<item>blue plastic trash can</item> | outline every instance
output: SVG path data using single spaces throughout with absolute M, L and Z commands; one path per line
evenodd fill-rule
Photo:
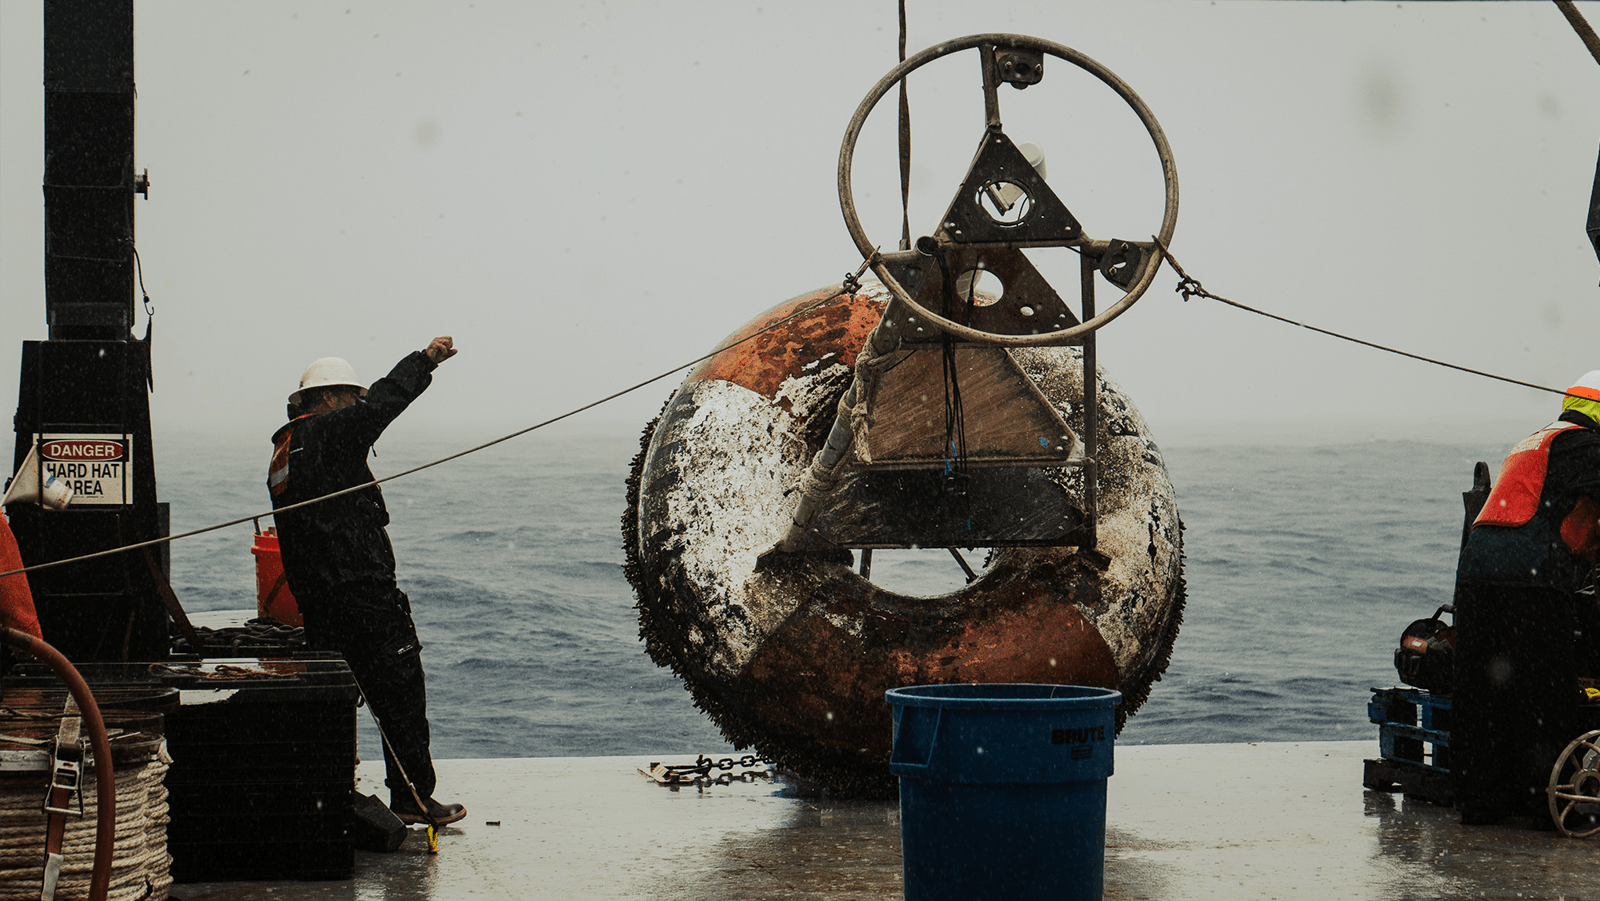
M 955 684 L 903 687 L 886 692 L 895 720 L 890 770 L 899 777 L 905 901 L 953 901 L 1049 899 L 1100 900 L 1103 890 L 1106 782 L 1113 772 L 1114 716 L 1121 692 L 1095 687 L 1036 684 Z

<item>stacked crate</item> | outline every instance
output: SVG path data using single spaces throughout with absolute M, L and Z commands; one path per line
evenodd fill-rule
M 159 681 L 180 690 L 181 712 L 167 734 L 174 765 L 167 779 L 173 819 L 167 836 L 177 882 L 289 878 L 334 879 L 350 877 L 354 864 L 350 825 L 356 755 L 356 684 L 343 660 L 242 659 L 163 667 Z

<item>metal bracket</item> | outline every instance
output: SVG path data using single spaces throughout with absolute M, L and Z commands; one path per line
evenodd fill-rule
M 1138 245 L 1121 239 L 1112 239 L 1107 250 L 1101 257 L 1099 271 L 1110 283 L 1123 290 L 1127 290 L 1143 267 L 1146 251 Z
M 1043 52 L 1016 48 L 997 47 L 995 51 L 996 70 L 999 78 L 1020 90 L 1041 82 L 1043 77 Z

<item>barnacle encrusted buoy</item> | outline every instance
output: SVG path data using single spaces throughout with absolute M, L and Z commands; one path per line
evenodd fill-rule
M 782 535 L 792 508 L 792 490 L 826 437 L 854 361 L 888 301 L 888 291 L 873 282 L 853 296 L 832 287 L 797 297 L 762 314 L 722 343 L 723 350 L 692 371 L 644 433 L 630 476 L 623 525 L 627 575 L 637 594 L 641 633 L 652 660 L 673 670 L 730 742 L 742 749 L 753 746 L 788 770 L 845 794 L 880 794 L 894 790 L 887 764 L 892 724 L 884 690 L 904 685 L 952 682 L 1029 682 L 1101 686 L 1123 692 L 1117 727 L 1141 705 L 1169 662 L 1184 607 L 1181 526 L 1164 462 L 1140 414 L 1115 382 L 1098 371 L 1100 428 L 1098 549 L 1102 566 L 1075 548 L 996 548 L 975 580 L 945 596 L 912 597 L 885 590 L 855 572 L 849 551 L 782 556 L 757 570 L 757 557 Z M 1081 434 L 1082 356 L 1075 348 L 1013 348 L 1008 353 Z M 1082 469 L 1050 469 L 1048 482 L 1081 509 Z M 812 305 L 799 316 L 742 344 L 735 343 Z

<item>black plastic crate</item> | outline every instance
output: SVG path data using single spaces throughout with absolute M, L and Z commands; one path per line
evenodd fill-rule
M 356 712 L 353 702 L 339 703 L 337 698 L 299 697 L 279 693 L 255 698 L 246 690 L 221 703 L 183 706 L 181 715 L 169 732 L 169 747 L 175 759 L 183 761 L 168 778 L 169 786 L 193 783 L 236 782 L 247 774 L 248 781 L 266 783 L 301 783 L 342 779 L 350 781 L 355 758 Z
M 303 880 L 337 880 L 350 878 L 354 868 L 353 848 L 348 840 L 341 842 L 315 841 L 286 841 L 258 838 L 236 842 L 212 841 L 205 846 L 205 854 L 180 856 L 174 852 L 171 874 L 176 883 L 223 881 L 277 880 L 287 877 Z
M 349 832 L 356 760 L 356 703 L 360 692 L 343 660 L 237 660 L 168 666 L 153 670 L 160 682 L 180 689 L 181 713 L 167 732 L 174 765 L 167 781 L 173 818 L 168 841 L 175 880 L 285 878 L 322 879 L 347 877 L 353 869 L 353 848 Z
M 174 819 L 168 829 L 168 848 L 173 857 L 172 874 L 176 881 L 232 881 L 261 878 L 327 879 L 349 877 L 354 861 L 350 828 L 353 794 L 348 785 L 307 786 L 297 790 L 290 787 L 237 784 L 200 787 L 174 793 L 174 801 L 191 810 L 206 810 L 206 815 Z M 291 845 L 298 853 L 285 856 L 279 853 Z M 241 857 L 250 859 L 247 867 L 234 866 Z M 304 851 L 310 848 L 321 849 L 309 858 Z
M 165 780 L 169 793 L 168 845 L 175 881 L 346 878 L 352 872 L 351 807 L 356 765 L 356 706 L 360 693 L 344 660 L 317 655 L 303 658 L 81 665 L 79 669 L 94 690 L 116 690 L 138 685 L 176 688 L 180 702 L 165 728 L 173 764 Z M 51 673 L 26 668 L 3 681 L 6 691 L 53 683 Z
M 207 811 L 206 816 L 186 818 L 169 829 L 169 835 L 180 835 L 202 841 L 212 834 L 220 841 L 235 840 L 227 833 L 239 830 L 238 840 L 263 834 L 263 825 L 284 819 L 284 828 L 293 828 L 295 837 L 342 835 L 347 825 L 343 819 L 353 805 L 351 785 L 343 781 L 290 786 L 249 782 L 169 787 L 169 795 L 186 809 Z

